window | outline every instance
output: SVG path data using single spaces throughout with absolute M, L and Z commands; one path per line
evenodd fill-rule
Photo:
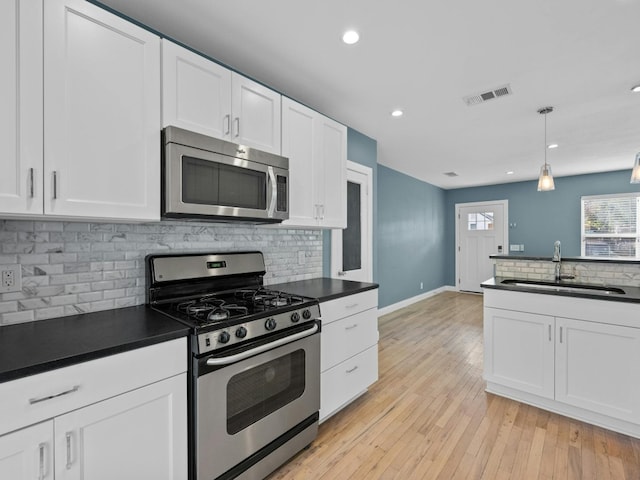
M 640 258 L 640 193 L 628 194 L 593 196 L 582 197 L 582 255 L 589 256 Z
M 479 213 L 468 213 L 468 230 L 493 230 L 493 224 L 494 212 L 483 212 Z

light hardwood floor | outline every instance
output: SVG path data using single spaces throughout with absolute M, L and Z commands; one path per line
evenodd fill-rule
M 379 380 L 365 395 L 321 425 L 318 437 L 310 447 L 271 475 L 270 480 L 309 479 L 331 480 L 346 479 L 488 479 L 575 479 L 640 480 L 640 440 L 619 434 L 484 392 L 482 373 L 482 296 L 446 292 L 380 318 Z

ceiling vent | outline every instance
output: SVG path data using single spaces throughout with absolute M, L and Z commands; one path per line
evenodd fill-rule
M 494 89 L 477 94 L 467 96 L 462 98 L 467 106 L 477 105 L 496 98 L 505 96 L 513 93 L 511 88 L 509 84 L 501 86 Z
M 450 177 L 455 177 L 460 176 L 455 172 L 451 171 L 449 172 L 445 172 L 444 175 Z

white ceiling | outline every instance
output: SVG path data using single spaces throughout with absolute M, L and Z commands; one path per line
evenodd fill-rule
M 107 5 L 377 140 L 379 163 L 446 189 L 535 179 L 544 160 L 544 118 L 535 111 L 550 104 L 556 110 L 547 117 L 548 143 L 557 142 L 561 147 L 547 152 L 555 176 L 625 169 L 631 170 L 635 153 L 640 152 L 640 93 L 631 93 L 630 88 L 640 82 L 640 0 L 458 0 L 401 0 L 397 2 L 364 0 L 232 0 L 100 0 Z M 461 98 L 510 83 L 514 94 L 469 107 Z M 350 47 L 341 42 L 342 32 L 351 27 L 360 31 L 360 42 Z M 392 118 L 389 113 L 397 107 L 406 111 L 404 117 Z M 451 179 L 443 173 L 455 170 L 460 175 Z

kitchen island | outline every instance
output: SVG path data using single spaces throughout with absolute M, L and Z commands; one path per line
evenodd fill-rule
M 546 278 L 536 281 L 529 279 L 514 280 L 513 275 L 508 275 L 510 281 L 503 283 L 504 277 L 493 278 L 483 283 L 484 295 L 484 375 L 487 391 L 593 424 L 640 438 L 640 287 L 631 285 L 590 284 L 600 286 L 600 290 L 573 288 L 539 288 L 540 284 L 549 286 L 555 282 Z M 635 273 L 622 267 L 621 274 L 634 281 Z M 557 287 L 576 285 L 575 280 L 556 282 Z M 523 266 L 527 271 L 535 273 L 530 266 Z M 600 272 L 610 274 L 614 278 L 614 272 Z

